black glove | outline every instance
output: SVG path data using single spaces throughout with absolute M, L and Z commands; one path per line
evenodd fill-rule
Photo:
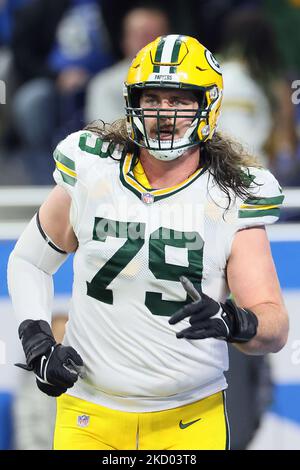
M 77 380 L 79 375 L 82 375 L 83 361 L 77 352 L 71 347 L 67 347 L 56 343 L 49 325 L 45 320 L 24 320 L 19 327 L 19 334 L 26 357 L 26 364 L 16 364 L 17 366 L 29 371 L 34 371 L 38 388 L 49 396 L 59 396 L 69 388 L 72 387 Z
M 196 339 L 213 338 L 222 339 L 234 343 L 243 343 L 248 341 L 256 335 L 258 323 L 256 315 L 251 311 L 247 309 L 237 307 L 233 301 L 228 300 L 224 303 L 219 303 L 202 292 L 198 294 L 199 300 L 193 302 L 185 306 L 174 314 L 169 318 L 169 323 L 173 325 L 188 317 L 191 326 L 175 334 L 179 338 Z M 186 280 L 190 285 L 192 284 Z

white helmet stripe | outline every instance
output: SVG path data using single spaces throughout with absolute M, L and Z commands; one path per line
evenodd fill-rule
M 161 63 L 170 63 L 171 61 L 172 55 L 176 40 L 180 37 L 180 35 L 176 35 L 172 34 L 174 35 L 169 35 L 165 41 L 163 48 L 161 59 Z
M 174 35 L 168 35 L 164 43 L 160 59 L 161 64 L 162 63 L 170 63 L 171 61 L 173 52 L 177 39 L 181 37 L 178 35 L 172 34 Z M 162 74 L 169 74 L 170 72 L 170 66 L 165 66 L 161 65 L 163 66 L 159 66 L 159 73 Z

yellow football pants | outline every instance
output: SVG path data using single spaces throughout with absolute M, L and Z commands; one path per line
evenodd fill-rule
M 98 450 L 208 450 L 223 450 L 228 448 L 229 434 L 223 393 L 219 392 L 200 401 L 181 407 L 155 412 L 146 412 L 142 413 L 126 412 L 110 409 L 65 394 L 57 399 L 57 416 L 54 437 L 54 450 L 66 449 L 73 450 L 89 449 Z

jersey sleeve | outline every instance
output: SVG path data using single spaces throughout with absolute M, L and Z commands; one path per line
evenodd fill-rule
M 249 190 L 250 195 L 238 204 L 237 211 L 237 230 L 243 228 L 260 225 L 266 225 L 275 223 L 279 218 L 280 212 L 280 208 L 284 200 L 284 196 L 281 188 L 278 182 L 269 170 L 253 168 L 247 170 L 246 177 L 249 178 L 250 183 Z
M 99 166 L 99 162 L 105 162 L 107 157 L 111 155 L 112 149 L 110 145 L 110 141 L 104 141 L 97 135 L 88 131 L 80 130 L 69 135 L 57 145 L 53 153 L 55 164 L 55 170 L 53 174 L 54 179 L 57 184 L 65 189 L 71 198 L 70 215 L 70 220 L 76 236 L 84 212 L 91 182 L 96 174 L 93 170 L 94 166 Z
M 222 236 L 225 258 L 225 262 L 230 256 L 233 240 L 236 233 L 240 230 L 257 226 L 262 226 L 275 223 L 279 218 L 280 212 L 280 208 L 283 202 L 284 198 L 281 187 L 276 179 L 268 170 L 256 168 L 245 169 L 245 176 L 249 182 L 249 196 L 244 199 L 237 199 L 235 207 L 226 223 L 223 227 Z
M 67 137 L 58 144 L 54 151 L 53 155 L 55 162 L 55 170 L 53 174 L 54 179 L 57 184 L 65 189 L 70 195 L 72 197 L 77 180 L 76 161 L 76 157 L 79 139 L 79 133 L 77 132 L 67 136 Z

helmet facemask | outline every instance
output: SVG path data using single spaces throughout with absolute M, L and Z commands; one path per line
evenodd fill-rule
M 147 149 L 151 155 L 160 160 L 167 161 L 173 160 L 181 156 L 190 148 L 200 144 L 198 132 L 200 121 L 207 120 L 207 113 L 205 103 L 205 95 L 204 91 L 198 91 L 191 90 L 196 96 L 198 104 L 198 109 L 184 108 L 171 108 L 167 109 L 139 107 L 139 103 L 142 89 L 136 87 L 128 92 L 126 112 L 128 125 L 128 132 L 132 140 L 138 145 Z M 192 119 L 183 136 L 179 138 L 175 138 L 177 126 L 181 119 Z M 146 127 L 146 122 L 147 118 L 156 119 L 155 130 L 156 138 L 149 137 Z M 171 135 L 171 139 L 163 139 L 162 137 L 165 132 Z M 147 89 L 152 87 L 148 83 Z M 165 86 L 164 88 L 170 88 Z

